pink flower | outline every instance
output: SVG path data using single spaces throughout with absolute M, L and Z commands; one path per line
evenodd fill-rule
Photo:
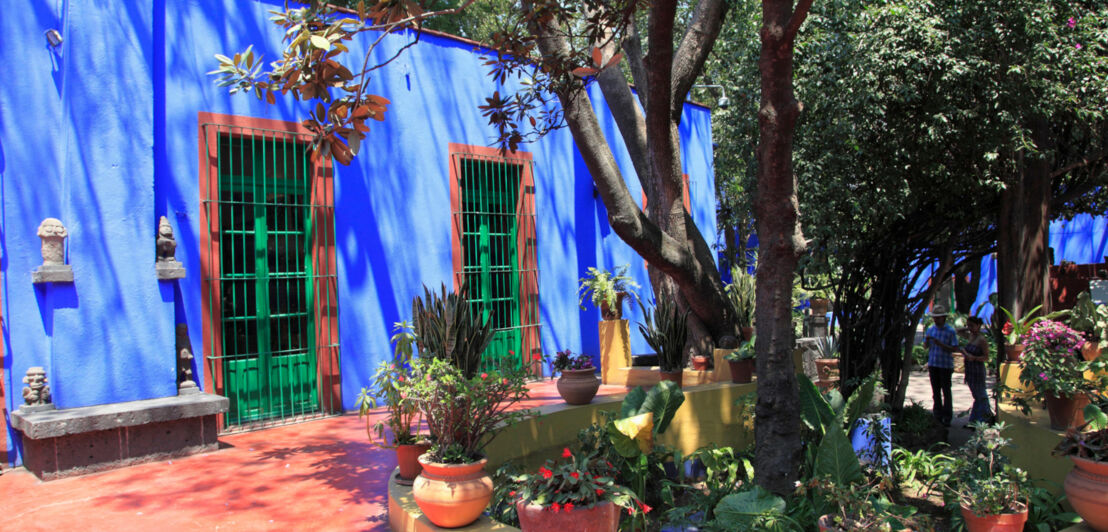
M 482 373 L 480 377 L 482 378 L 480 379 L 487 379 L 488 375 L 487 373 Z
M 1067 27 L 1073 29 L 1076 25 L 1076 20 L 1072 17 L 1070 17 L 1067 22 Z
M 402 383 L 403 383 L 405 379 L 403 378 L 405 377 L 402 376 L 398 377 L 398 381 Z
M 1046 372 L 1041 372 L 1039 375 L 1040 378 L 1044 381 L 1048 381 L 1049 379 L 1049 377 L 1044 373 Z
M 1075 50 L 1080 50 L 1082 49 L 1082 45 L 1079 43 L 1075 44 Z

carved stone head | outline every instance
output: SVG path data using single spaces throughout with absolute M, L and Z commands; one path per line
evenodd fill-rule
M 171 226 L 168 220 L 165 216 L 161 216 L 159 221 L 158 236 L 166 238 L 173 239 L 173 231 Z
M 64 239 L 69 235 L 61 221 L 55 218 L 46 218 L 41 223 L 36 234 L 42 239 L 42 246 L 41 250 L 44 264 L 49 265 L 59 265 L 64 264 Z
M 28 385 L 22 389 L 22 395 L 27 405 L 36 405 L 48 403 L 50 400 L 50 391 L 44 369 L 41 367 L 30 367 L 21 381 Z

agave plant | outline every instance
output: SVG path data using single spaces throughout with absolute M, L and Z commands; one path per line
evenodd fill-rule
M 663 297 L 655 303 L 655 307 L 653 313 L 639 302 L 644 318 L 644 322 L 638 324 L 640 330 L 648 344 L 653 348 L 658 356 L 660 371 L 669 372 L 679 371 L 682 366 L 682 354 L 687 338 L 687 318 L 689 311 L 680 312 L 672 299 Z
M 749 327 L 753 326 L 755 306 L 755 276 L 738 267 L 732 267 L 732 282 L 725 287 L 725 291 L 734 311 L 740 327 Z
M 480 370 L 481 357 L 493 338 L 494 331 L 491 321 L 482 317 L 479 308 L 467 301 L 468 288 L 464 285 L 458 292 L 447 292 L 445 284 L 441 285 L 441 295 L 424 286 L 424 298 L 414 297 L 412 308 L 414 334 L 422 355 L 446 360 L 462 371 L 466 378 L 472 378 Z

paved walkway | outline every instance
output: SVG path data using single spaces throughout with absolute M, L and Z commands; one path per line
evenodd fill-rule
M 964 373 L 954 373 L 952 377 L 952 394 L 954 418 L 949 429 L 947 441 L 955 448 L 968 440 L 971 431 L 965 429 L 973 399 L 969 389 L 964 380 Z M 933 404 L 929 378 L 926 370 L 918 370 L 911 373 L 906 394 L 906 402 L 913 401 L 930 410 Z M 991 394 L 995 386 L 995 376 L 989 375 L 987 379 L 987 387 Z

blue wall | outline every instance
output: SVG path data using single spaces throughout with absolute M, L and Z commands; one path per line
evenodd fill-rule
M 282 6 L 279 1 L 159 0 L 152 2 L 61 2 L 7 10 L 1 20 L 0 58 L 18 66 L 19 73 L 0 86 L 0 267 L 3 285 L 5 387 L 9 410 L 21 403 L 19 380 L 29 366 L 45 366 L 60 408 L 175 395 L 174 323 L 187 323 L 199 366 L 209 348 L 203 344 L 199 211 L 198 111 L 297 121 L 307 110 L 288 97 L 269 107 L 249 95 L 230 96 L 205 74 L 217 65 L 212 55 L 240 50 L 253 43 L 269 62 L 277 57 L 282 32 L 268 21 L 268 11 Z M 476 107 L 495 90 L 510 94 L 519 84 L 493 84 L 471 44 L 424 33 L 419 44 L 375 74 L 368 90 L 392 100 L 384 123 L 374 123 L 354 164 L 335 168 L 335 218 L 343 404 L 347 409 L 378 363 L 389 356 L 392 323 L 409 318 L 410 302 L 424 284 L 450 283 L 452 271 L 447 144 L 488 145 L 496 134 Z M 566 348 L 595 354 L 597 310 L 578 311 L 576 283 L 589 266 L 614 267 L 628 262 L 645 295 L 650 292 L 642 260 L 609 229 L 603 204 L 593 196 L 592 182 L 567 129 L 524 147 L 534 159 L 543 352 Z M 680 132 L 694 218 L 704 235 L 715 235 L 710 116 L 706 108 L 687 105 Z M 73 285 L 31 286 L 30 271 L 41 262 L 35 232 L 41 219 L 58 216 L 69 229 L 68 258 L 77 279 Z M 178 239 L 177 255 L 190 274 L 179 282 L 159 283 L 153 274 L 155 225 L 162 214 L 168 217 Z M 613 122 L 597 93 L 596 108 L 635 198 L 641 189 Z M 390 56 L 414 36 L 402 34 L 388 37 L 376 52 L 378 59 Z M 66 39 L 60 50 L 49 49 L 42 32 L 56 27 Z M 636 331 L 631 345 L 635 352 L 649 351 Z M 364 39 L 350 48 L 356 58 L 369 42 Z

